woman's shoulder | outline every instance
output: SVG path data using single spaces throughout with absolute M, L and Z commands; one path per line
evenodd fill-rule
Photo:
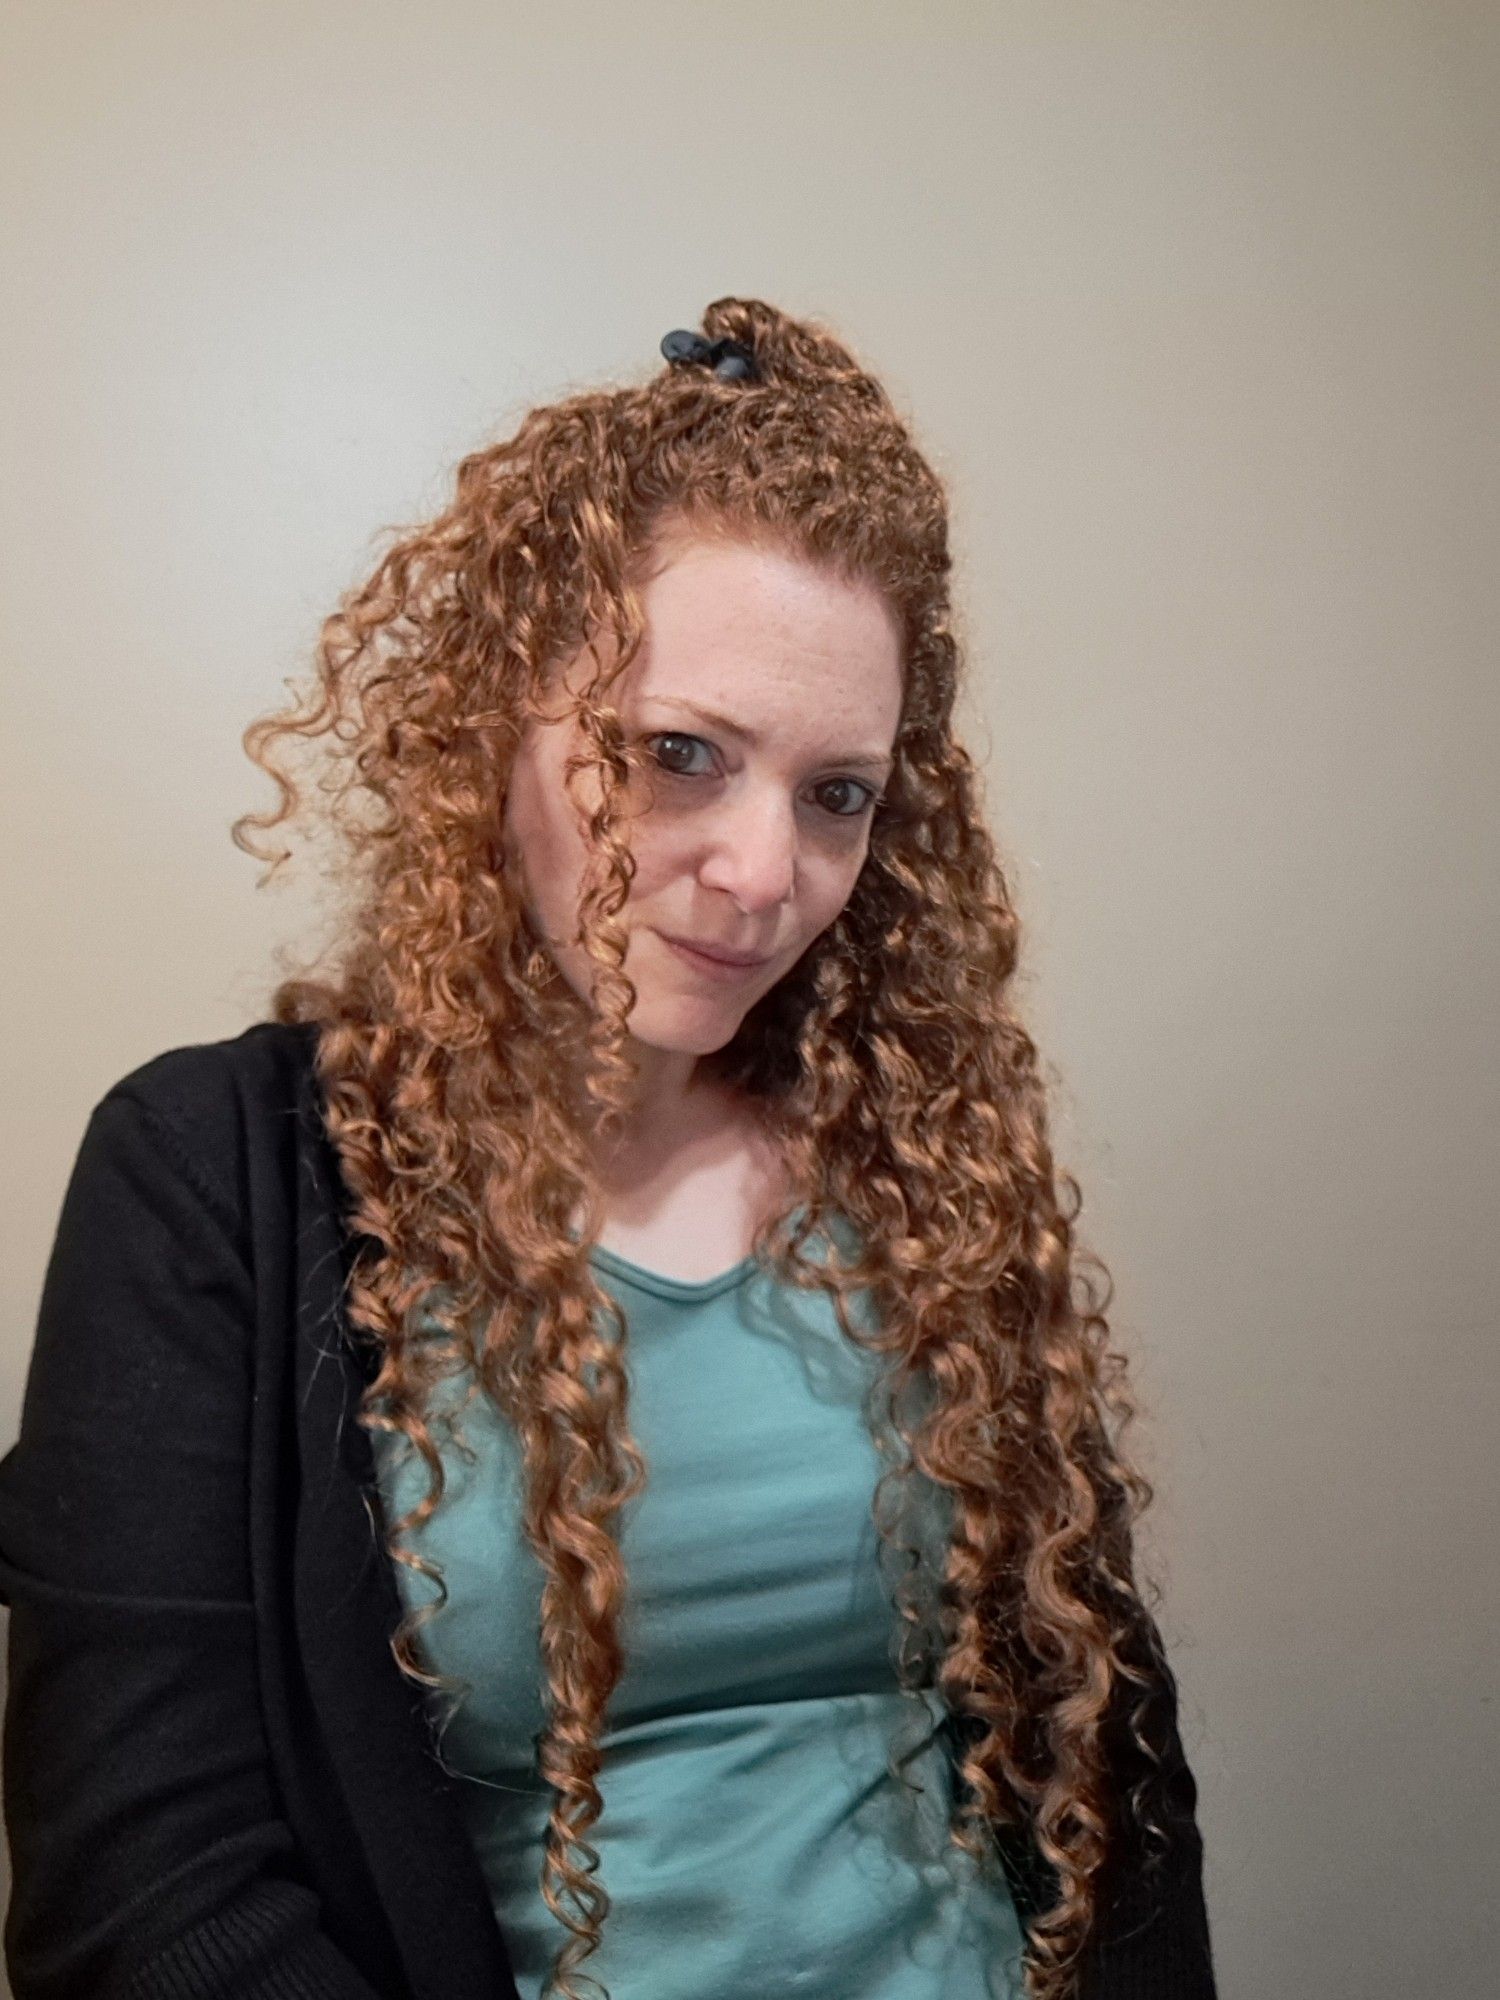
M 104 1092 L 105 1099 L 123 1095 L 162 1115 L 193 1118 L 234 1101 L 272 1106 L 293 1102 L 311 1070 L 316 1043 L 316 1025 L 259 1021 L 230 1037 L 171 1046 L 120 1075 Z
M 316 1025 L 260 1021 L 232 1036 L 168 1047 L 125 1072 L 108 1086 L 92 1110 L 94 1124 L 124 1116 L 145 1121 L 229 1193 L 237 1176 L 234 1165 L 266 1145 L 295 1137 L 297 1122 L 309 1104 L 317 1035 Z

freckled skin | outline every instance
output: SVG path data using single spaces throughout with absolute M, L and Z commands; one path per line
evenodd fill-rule
M 627 835 L 638 867 L 622 918 L 630 933 L 625 968 L 639 995 L 630 1019 L 633 1057 L 641 1064 L 641 1120 L 659 1127 L 684 1111 L 698 1058 L 728 1044 L 748 1009 L 782 978 L 845 907 L 867 855 L 871 820 L 866 794 L 878 791 L 884 771 L 838 760 L 838 753 L 889 756 L 899 722 L 903 679 L 899 626 L 875 585 L 845 582 L 784 552 L 678 531 L 665 541 L 643 592 L 647 637 L 612 694 L 629 742 L 651 734 L 654 766 L 642 776 Z M 588 994 L 589 961 L 573 938 L 588 844 L 564 783 L 563 764 L 582 738 L 571 721 L 532 723 L 523 739 L 503 810 L 507 849 L 520 859 L 529 911 L 576 993 Z M 664 943 L 657 931 L 771 957 L 729 982 L 708 977 Z M 667 696 L 698 702 L 756 733 L 755 747 L 669 703 Z M 564 684 L 575 693 L 593 662 L 573 660 L 563 667 Z

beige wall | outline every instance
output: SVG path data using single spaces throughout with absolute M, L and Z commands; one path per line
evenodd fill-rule
M 375 530 L 437 505 L 459 454 L 555 390 L 655 366 L 658 337 L 730 290 L 829 315 L 887 376 L 952 481 L 975 689 L 969 712 L 1030 933 L 1029 1006 L 1059 1080 L 1059 1134 L 1153 1415 L 1138 1439 L 1161 1488 L 1150 1524 L 1201 1798 L 1222 1992 L 1236 2000 L 1492 1994 L 1496 1967 L 1496 923 L 1496 11 L 1480 3 L 1100 5 L 673 5 L 97 4 L 10 0 L 3 22 L 4 471 L 8 1143 L 0 1418 L 12 1433 L 50 1229 L 88 1106 L 123 1069 L 172 1044 L 232 1033 L 260 1012 L 275 942 L 305 930 L 312 891 L 259 897 L 226 823 L 269 796 L 238 750 L 239 731 L 302 668 L 319 618 L 370 557 Z

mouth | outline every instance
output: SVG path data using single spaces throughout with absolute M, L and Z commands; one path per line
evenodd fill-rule
M 694 945 L 665 933 L 657 932 L 663 941 L 687 962 L 704 971 L 721 978 L 743 978 L 770 963 L 768 957 L 755 957 L 733 956 Z

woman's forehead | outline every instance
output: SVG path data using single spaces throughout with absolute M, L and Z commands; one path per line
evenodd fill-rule
M 848 578 L 778 543 L 679 529 L 658 550 L 658 560 L 640 581 L 643 626 L 637 649 L 622 670 L 615 672 L 616 645 L 612 635 L 595 635 L 547 679 L 575 701 L 600 677 L 609 679 L 599 696 L 606 704 L 634 714 L 646 702 L 696 701 L 745 740 L 821 703 L 830 708 L 830 725 L 850 710 L 866 720 L 861 734 L 888 739 L 857 746 L 869 752 L 886 747 L 898 717 L 903 676 L 901 630 L 896 614 L 876 584 Z

